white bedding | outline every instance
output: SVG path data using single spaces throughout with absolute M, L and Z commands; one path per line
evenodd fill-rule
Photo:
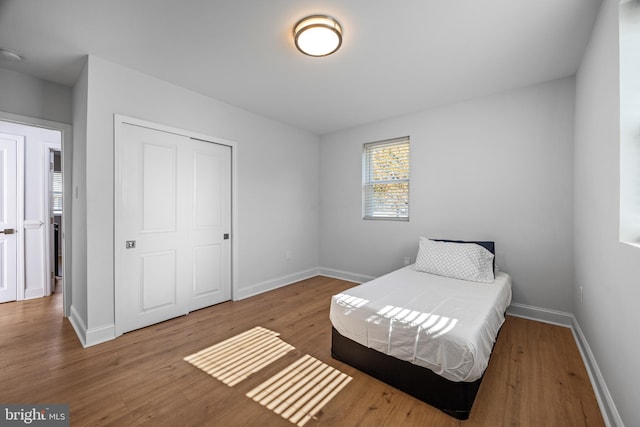
M 412 266 L 408 266 L 333 296 L 330 311 L 330 318 L 333 325 L 340 334 L 362 345 L 427 368 L 439 375 L 452 381 L 472 382 L 480 378 L 486 368 L 498 331 L 504 321 L 504 313 L 511 300 L 511 278 L 507 273 L 496 271 L 496 277 L 493 283 L 479 283 L 439 276 L 413 270 Z

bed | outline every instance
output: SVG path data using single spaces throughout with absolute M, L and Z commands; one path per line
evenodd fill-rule
M 511 277 L 506 273 L 495 270 L 493 244 L 488 248 L 469 242 L 444 242 L 421 238 L 416 264 L 408 266 L 333 296 L 331 301 L 330 318 L 332 325 L 332 356 L 401 390 L 440 409 L 459 420 L 468 418 L 507 308 L 511 301 Z M 463 259 L 461 268 L 459 257 L 451 256 L 451 247 L 455 256 L 460 251 L 482 252 L 484 259 L 479 262 L 472 256 L 472 275 L 458 273 L 468 267 L 469 259 Z M 483 277 L 478 276 L 476 266 L 484 263 Z

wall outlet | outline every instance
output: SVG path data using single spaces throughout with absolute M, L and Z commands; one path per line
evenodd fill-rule
M 285 251 L 285 258 L 286 260 L 290 260 L 292 257 L 292 251 L 289 249 Z
M 405 266 L 410 264 L 411 262 L 411 261 L 410 257 L 404 257 L 403 261 Z

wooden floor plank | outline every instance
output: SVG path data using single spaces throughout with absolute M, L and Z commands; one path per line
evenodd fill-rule
M 308 354 L 354 378 L 304 426 L 542 426 L 604 426 L 589 379 L 570 329 L 509 316 L 501 331 L 469 420 L 459 421 L 330 357 L 329 297 L 355 285 L 349 282 L 320 276 L 241 301 L 224 303 L 124 335 L 115 340 L 83 350 L 69 322 L 61 316 L 61 294 L 34 300 L 0 304 L 0 353 L 3 359 L 0 368 L 0 403 L 70 403 L 72 426 L 131 425 L 203 426 L 207 425 L 246 426 L 250 425 L 289 426 L 293 424 L 244 395 L 301 357 Z M 259 325 L 279 333 L 282 340 L 294 346 L 295 350 L 233 387 L 226 386 L 182 359 L 187 356 Z

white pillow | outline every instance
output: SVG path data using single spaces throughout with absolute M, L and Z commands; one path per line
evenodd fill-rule
M 414 267 L 414 270 L 449 277 L 476 282 L 489 283 L 494 281 L 493 261 L 495 256 L 487 249 L 475 243 L 465 243 L 443 242 L 430 240 L 424 237 L 419 238 L 419 249 Z

